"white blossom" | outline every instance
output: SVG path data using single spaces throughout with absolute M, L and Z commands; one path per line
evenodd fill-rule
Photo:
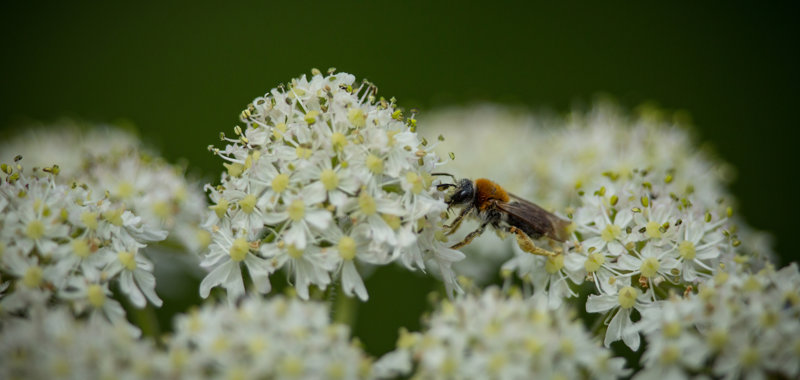
M 90 188 L 86 184 L 65 185 L 56 179 L 58 166 L 36 170 L 36 175 L 28 175 L 18 159 L 12 165 L 2 164 L 4 177 L 0 186 L 0 201 L 3 209 L 0 218 L 0 246 L 4 247 L 0 259 L 0 274 L 7 283 L 7 290 L 0 294 L 0 309 L 5 313 L 27 313 L 32 307 L 48 304 L 68 304 L 75 314 L 89 313 L 90 319 L 127 325 L 124 312 L 120 305 L 110 297 L 109 284 L 118 283 L 122 292 L 138 308 L 144 307 L 148 301 L 159 307 L 162 300 L 156 295 L 152 263 L 139 251 L 150 243 L 165 239 L 166 231 L 144 224 L 140 218 L 123 207 L 115 205 L 106 198 L 92 199 Z
M 366 300 L 368 295 L 363 279 L 365 265 L 385 265 L 398 260 L 410 268 L 424 270 L 429 265 L 439 266 L 449 293 L 458 289 L 451 265 L 464 256 L 450 253 L 440 240 L 419 237 L 429 230 L 440 230 L 443 223 L 440 215 L 446 207 L 430 173 L 442 162 L 417 135 L 413 115 L 406 118 L 393 101 L 375 97 L 376 88 L 366 81 L 356 85 L 354 75 L 331 72 L 326 75 L 316 72 L 310 77 L 302 76 L 255 99 L 241 114 L 242 126 L 236 126 L 233 138 L 223 137 L 225 148 L 209 148 L 226 162 L 219 186 L 206 186 L 214 205 L 204 225 L 213 236 L 220 233 L 244 234 L 255 248 L 249 253 L 270 263 L 270 270 L 286 269 L 298 295 L 306 300 L 311 285 L 323 290 L 334 281 L 342 281 L 345 293 Z M 207 259 L 203 260 L 215 280 L 205 279 L 202 295 L 207 296 L 208 287 L 224 283 L 218 268 L 228 261 Z M 231 300 L 241 295 L 242 286 L 237 283 L 235 292 L 227 292 Z M 229 265 L 225 272 L 229 280 L 238 279 Z M 266 280 L 260 274 L 253 279 Z
M 453 303 L 445 300 L 427 321 L 424 331 L 411 333 L 401 329 L 396 350 L 382 357 L 375 365 L 375 373 L 380 377 L 410 375 L 415 378 L 492 378 L 515 379 L 544 378 L 616 378 L 628 373 L 621 358 L 611 358 L 610 351 L 595 343 L 580 323 L 565 309 L 549 309 L 547 300 L 540 296 L 525 301 L 519 296 L 502 296 L 498 288 L 489 288 L 479 296 L 469 295 L 457 298 Z

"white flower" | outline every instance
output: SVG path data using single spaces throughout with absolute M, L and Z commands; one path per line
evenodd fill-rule
M 688 291 L 683 297 L 674 296 L 668 301 L 659 302 L 643 312 L 641 320 L 630 331 L 641 331 L 649 342 L 644 357 L 644 370 L 636 377 L 649 378 L 658 376 L 685 377 L 695 373 L 704 366 L 712 369 L 714 375 L 726 378 L 767 378 L 772 376 L 795 377 L 800 373 L 796 358 L 800 351 L 800 293 L 796 286 L 800 278 L 796 263 L 775 272 L 770 265 L 757 273 L 720 271 L 700 284 L 697 294 Z
M 111 261 L 106 268 L 107 275 L 112 276 L 120 275 L 120 288 L 122 292 L 130 297 L 132 303 L 137 307 L 141 308 L 145 306 L 148 300 L 154 305 L 158 307 L 162 306 L 162 301 L 155 292 L 155 278 L 152 273 L 153 269 L 153 264 L 148 259 L 138 252 L 138 247 L 134 246 L 125 246 L 124 243 L 118 242 L 112 245 L 112 249 L 116 252 L 116 260 Z
M 58 378 L 75 379 L 98 378 L 136 378 L 145 377 L 164 378 L 169 377 L 165 367 L 160 365 L 166 361 L 160 359 L 164 356 L 150 340 L 136 340 L 137 335 L 129 329 L 126 323 L 116 324 L 99 323 L 77 319 L 69 311 L 62 307 L 47 309 L 31 309 L 29 318 L 12 318 L 3 322 L 3 339 L 0 343 L 0 378 Z
M 59 306 L 67 303 L 75 314 L 82 314 L 89 308 L 90 319 L 99 323 L 117 323 L 128 326 L 123 308 L 115 301 L 107 297 L 110 283 L 117 282 L 122 292 L 136 307 L 143 307 L 148 301 L 159 307 L 162 302 L 155 292 L 155 280 L 152 263 L 139 251 L 149 243 L 166 237 L 166 231 L 143 224 L 140 218 L 124 208 L 112 205 L 108 198 L 96 200 L 91 199 L 92 188 L 85 184 L 63 185 L 56 178 L 58 167 L 47 167 L 35 176 L 29 176 L 18 162 L 12 166 L 2 165 L 6 176 L 0 185 L 0 207 L 6 208 L 0 217 L 0 274 L 6 282 L 7 291 L 0 295 L 0 307 L 7 312 L 18 312 L 25 315 L 35 308 L 45 305 Z
M 457 298 L 453 303 L 445 301 L 426 322 L 426 329 L 418 334 L 401 330 L 396 350 L 386 355 L 375 364 L 375 372 L 380 378 L 401 375 L 423 378 L 508 378 L 512 379 L 561 377 L 572 378 L 587 374 L 594 378 L 616 378 L 629 372 L 623 369 L 624 361 L 620 358 L 611 359 L 609 350 L 595 344 L 580 323 L 575 322 L 565 309 L 551 309 L 546 306 L 547 300 L 540 296 L 527 301 L 517 297 L 502 296 L 497 288 L 490 288 L 480 295 Z
M 640 293 L 639 289 L 631 286 L 623 286 L 624 284 L 620 282 L 618 285 L 618 290 L 616 294 L 612 294 L 590 295 L 586 303 L 586 311 L 592 313 L 605 312 L 607 328 L 604 340 L 604 346 L 609 347 L 612 342 L 622 339 L 626 345 L 633 350 L 637 350 L 640 344 L 640 337 L 638 332 L 631 329 L 632 324 L 631 315 L 634 309 L 640 311 L 644 310 L 648 305 L 647 295 Z M 610 321 L 607 319 L 613 314 Z
M 33 128 L 0 144 L 0 150 L 5 154 L 19 154 L 24 157 L 27 166 L 45 168 L 58 164 L 59 176 L 55 179 L 58 183 L 69 186 L 76 182 L 86 184 L 88 189 L 85 200 L 97 201 L 106 197 L 118 208 L 123 206 L 141 218 L 143 223 L 150 229 L 167 229 L 170 238 L 191 249 L 203 248 L 207 241 L 196 233 L 204 211 L 206 202 L 199 185 L 186 179 L 184 175 L 184 168 L 166 163 L 151 152 L 147 151 L 133 134 L 108 126 L 95 126 L 83 129 L 73 124 L 67 123 L 47 128 Z
M 368 296 L 359 262 L 383 265 L 399 260 L 423 271 L 427 264 L 439 265 L 448 289 L 454 289 L 455 274 L 449 267 L 462 256 L 440 251 L 446 247 L 429 238 L 419 239 L 425 229 L 440 230 L 443 224 L 440 213 L 446 208 L 430 174 L 441 162 L 428 145 L 416 137 L 413 115 L 407 119 L 392 101 L 374 97 L 375 87 L 367 82 L 357 85 L 352 74 L 330 72 L 327 76 L 317 72 L 311 77 L 302 76 L 255 99 L 240 115 L 243 126 L 234 128 L 235 137 L 223 137 L 225 148 L 209 148 L 226 162 L 220 185 L 206 187 L 215 205 L 203 226 L 211 231 L 227 222 L 235 235 L 244 229 L 252 243 L 261 246 L 254 253 L 267 260 L 274 269 L 287 268 L 300 297 L 308 298 L 311 285 L 323 289 L 340 275 L 346 293 L 365 300 Z M 212 273 L 226 262 L 205 260 Z M 344 251 L 339 245 L 344 236 L 356 242 L 355 253 L 346 238 Z M 213 287 L 221 283 L 219 279 L 203 282 Z
M 208 253 L 201 262 L 201 266 L 208 268 L 213 268 L 200 284 L 200 295 L 205 298 L 213 287 L 221 284 L 228 292 L 228 298 L 231 302 L 245 293 L 245 287 L 241 271 L 241 264 L 244 263 L 259 293 L 268 293 L 271 287 L 267 276 L 275 269 L 266 260 L 257 256 L 243 231 L 235 235 L 226 223 L 214 231 Z
M 371 374 L 370 361 L 355 342 L 350 341 L 348 328 L 344 325 L 329 323 L 329 311 L 323 304 L 276 297 L 267 300 L 250 296 L 235 308 L 207 305 L 195 312 L 176 318 L 176 329 L 167 349 L 171 352 L 184 354 L 187 363 L 181 367 L 183 378 L 216 378 L 234 376 L 244 376 L 248 378 L 322 378 L 355 379 L 369 378 Z

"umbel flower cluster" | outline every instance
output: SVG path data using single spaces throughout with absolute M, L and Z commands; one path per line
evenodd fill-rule
M 58 166 L 41 169 L 39 175 L 27 175 L 19 159 L 10 165 L 2 164 L 3 179 L 0 185 L 0 261 L 3 292 L 0 296 L 0 310 L 4 313 L 26 313 L 30 308 L 55 301 L 59 304 L 67 304 L 74 314 L 88 314 L 89 319 L 127 325 L 124 311 L 119 303 L 111 297 L 110 283 L 117 282 L 122 292 L 136 307 L 144 307 L 148 300 L 158 307 L 163 303 L 155 292 L 155 280 L 152 263 L 140 252 L 148 243 L 163 240 L 167 234 L 165 230 L 153 228 L 144 224 L 139 216 L 104 197 L 96 198 L 87 185 L 74 183 L 71 187 L 61 184 L 56 179 L 59 170 Z
M 206 248 L 210 240 L 208 233 L 199 226 L 206 211 L 206 201 L 200 185 L 187 179 L 181 166 L 170 164 L 143 146 L 135 135 L 120 128 L 109 126 L 81 126 L 73 122 L 64 122 L 45 127 L 34 127 L 0 144 L 0 162 L 10 163 L 16 154 L 24 157 L 25 166 L 29 168 L 43 168 L 58 165 L 60 174 L 55 178 L 59 183 L 70 186 L 74 183 L 79 183 L 91 189 L 89 196 L 94 200 L 104 199 L 137 214 L 148 228 L 167 230 L 169 245 L 177 245 L 191 252 L 198 252 Z
M 414 367 L 414 378 L 427 379 L 459 379 L 463 378 L 486 379 L 562 378 L 566 379 L 589 378 L 616 378 L 627 374 L 629 370 L 624 369 L 625 359 L 612 357 L 611 351 L 598 344 L 580 322 L 565 309 L 552 310 L 547 307 L 547 300 L 540 296 L 525 300 L 517 293 L 511 296 L 505 295 L 496 287 L 490 287 L 479 295 L 469 295 L 452 302 L 445 300 L 427 321 L 427 330 L 423 333 L 412 333 L 401 331 L 396 350 L 386 355 L 376 363 L 376 373 L 383 376 L 411 374 Z
M 129 330 L 119 326 L 87 324 L 77 320 L 64 308 L 36 309 L 28 319 L 12 319 L 4 323 L 3 338 L 0 342 L 0 379 L 94 379 L 113 378 L 136 379 L 243 379 L 290 378 L 365 379 L 371 376 L 371 361 L 354 341 L 350 340 L 348 326 L 329 323 L 327 307 L 320 303 L 286 299 L 279 296 L 268 300 L 251 297 L 234 309 L 224 305 L 207 305 L 176 319 L 174 335 L 161 347 L 148 339 L 138 339 Z
M 300 77 L 254 100 L 241 114 L 242 127 L 237 126 L 233 138 L 222 137 L 227 144 L 224 148 L 209 148 L 225 161 L 226 170 L 217 186 L 206 186 L 214 206 L 205 224 L 212 235 L 212 243 L 201 264 L 210 271 L 200 286 L 201 296 L 207 297 L 212 287 L 223 286 L 232 301 L 245 292 L 242 270 L 246 269 L 257 291 L 265 294 L 271 290 L 269 274 L 285 268 L 299 296 L 308 300 L 311 285 L 323 290 L 339 278 L 345 293 L 365 300 L 369 297 L 362 278 L 362 266 L 399 262 L 409 269 L 425 269 L 432 263 L 440 271 L 449 295 L 458 287 L 450 265 L 464 255 L 447 247 L 441 236 L 441 214 L 447 207 L 436 191 L 431 173 L 440 162 L 428 143 L 416 135 L 413 115 L 405 117 L 392 101 L 375 97 L 376 88 L 367 82 L 357 83 L 351 74 L 330 72 L 326 76 L 316 71 L 311 78 Z
M 551 308 L 559 308 L 563 300 L 579 295 L 580 285 L 588 282 L 593 290 L 586 304 L 586 311 L 601 314 L 608 326 L 604 339 L 606 345 L 621 339 L 634 351 L 640 346 L 639 334 L 630 329 L 634 315 L 675 293 L 691 292 L 725 265 L 743 265 L 758 269 L 771 253 L 758 236 L 733 217 L 733 198 L 723 190 L 728 169 L 711 155 L 696 150 L 685 127 L 659 118 L 650 110 L 635 118 L 627 117 L 611 105 L 602 105 L 587 114 L 577 113 L 566 119 L 539 119 L 499 108 L 486 106 L 472 113 L 465 111 L 463 117 L 480 114 L 469 121 L 453 116 L 454 110 L 432 117 L 432 133 L 453 134 L 459 141 L 448 140 L 439 147 L 459 150 L 478 149 L 463 136 L 484 136 L 480 144 L 492 146 L 518 146 L 519 155 L 481 155 L 486 175 L 509 180 L 511 190 L 546 207 L 572 222 L 570 239 L 557 247 L 563 254 L 548 258 L 524 253 L 515 246 L 512 258 L 504 249 L 476 247 L 477 253 L 467 259 L 466 271 L 476 273 L 471 267 L 494 268 L 504 260 L 501 271 L 507 281 L 520 280 L 527 294 L 546 294 Z M 483 132 L 488 124 L 499 126 L 490 133 Z M 466 166 L 479 164 L 466 155 Z M 460 135 L 453 130 L 459 121 L 466 123 L 458 125 Z
M 643 311 L 641 320 L 634 325 L 634 331 L 642 332 L 648 344 L 642 360 L 643 369 L 636 378 L 647 379 L 682 378 L 698 375 L 755 379 L 783 376 L 794 379 L 800 374 L 800 279 L 797 264 L 794 263 L 776 272 L 771 264 L 756 273 L 737 270 L 721 270 L 712 278 L 700 283 L 698 294 L 688 294 L 683 297 L 674 296 L 655 307 Z
M 241 114 L 233 136 L 221 136 L 224 146 L 208 148 L 225 162 L 218 184 L 205 186 L 211 207 L 181 169 L 148 153 L 132 135 L 116 130 L 38 130 L 3 142 L 0 193 L 0 378 L 202 378 L 225 379 L 274 378 L 556 378 L 797 378 L 800 373 L 800 275 L 796 263 L 776 270 L 767 236 L 748 227 L 735 212 L 737 205 L 726 189 L 732 170 L 696 144 L 678 118 L 670 120 L 650 109 L 633 118 L 606 104 L 562 118 L 543 118 L 492 106 L 444 111 L 421 121 L 419 136 L 414 114 L 405 115 L 393 101 L 378 97 L 376 87 L 347 73 L 313 71 L 255 99 Z M 451 181 L 445 172 L 460 178 L 487 178 L 569 222 L 565 242 L 538 239 L 535 244 L 556 254 L 548 257 L 524 253 L 508 235 L 485 233 L 466 248 L 467 256 L 450 247 L 472 229 L 465 223 L 454 235 L 448 226 L 453 215 L 437 185 Z M 433 313 L 424 315 L 421 331 L 400 330 L 396 349 L 374 361 L 346 326 L 330 322 L 350 317 L 355 300 L 337 294 L 368 300 L 364 279 L 378 266 L 389 264 L 439 274 L 448 296 L 434 295 Z M 190 310 L 179 310 L 169 335 L 159 335 L 155 322 L 167 312 L 149 307 L 127 315 L 122 305 L 182 308 L 163 290 L 183 287 L 186 297 L 226 292 L 228 303 L 210 299 Z M 185 285 L 193 279 L 162 274 L 176 264 L 207 270 L 199 287 Z M 289 296 L 267 295 L 276 276 L 290 279 Z M 196 255 L 164 255 L 150 261 L 168 239 L 171 248 Z

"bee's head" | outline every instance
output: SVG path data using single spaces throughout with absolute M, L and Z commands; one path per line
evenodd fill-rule
M 474 198 L 474 186 L 472 181 L 466 178 L 461 180 L 456 184 L 444 184 L 439 186 L 440 191 L 450 187 L 455 189 L 445 198 L 445 202 L 450 206 L 455 206 L 467 204 L 472 202 Z

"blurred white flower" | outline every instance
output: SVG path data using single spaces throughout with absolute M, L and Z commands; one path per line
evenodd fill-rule
M 642 332 L 649 343 L 644 355 L 644 369 L 635 378 L 654 378 L 667 375 L 672 378 L 684 378 L 699 374 L 710 374 L 727 378 L 768 378 L 775 377 L 796 378 L 800 373 L 800 292 L 800 273 L 796 264 L 792 264 L 776 272 L 770 265 L 756 273 L 745 271 L 719 271 L 714 277 L 701 283 L 697 293 L 690 292 L 681 297 L 677 295 L 642 312 L 642 318 L 629 330 Z M 712 373 L 707 373 L 704 368 L 711 369 Z
M 497 288 L 489 288 L 478 296 L 470 295 L 458 298 L 452 303 L 445 300 L 426 322 L 426 329 L 418 334 L 401 330 L 396 349 L 375 362 L 375 372 L 378 377 L 409 376 L 416 378 L 491 378 L 514 379 L 547 378 L 617 378 L 630 372 L 624 368 L 624 358 L 611 358 L 610 351 L 594 343 L 592 337 L 567 309 L 550 309 L 545 298 L 538 296 L 531 300 L 524 300 L 517 296 L 503 296 Z
M 206 201 L 198 183 L 187 180 L 182 167 L 169 164 L 144 147 L 135 134 L 110 126 L 80 126 L 74 123 L 65 122 L 53 126 L 29 129 L 0 144 L 0 162 L 11 162 L 13 155 L 22 155 L 28 168 L 45 168 L 58 164 L 60 173 L 56 180 L 61 184 L 70 185 L 75 182 L 86 184 L 90 190 L 87 199 L 95 201 L 105 198 L 116 207 L 123 206 L 141 218 L 143 223 L 153 228 L 168 230 L 170 239 L 195 252 L 204 249 L 210 241 L 208 233 L 199 227 L 206 210 Z
M 108 298 L 108 285 L 114 281 L 135 306 L 143 308 L 148 300 L 156 306 L 161 306 L 161 300 L 155 292 L 155 281 L 152 264 L 138 251 L 148 244 L 166 238 L 167 231 L 144 224 L 139 217 L 122 207 L 113 206 L 107 198 L 93 199 L 88 186 L 81 184 L 66 186 L 57 181 L 58 166 L 43 168 L 41 173 L 31 176 L 22 168 L 20 160 L 2 165 L 4 179 L 0 183 L 0 276 L 8 283 L 6 291 L 0 295 L 0 309 L 4 313 L 24 313 L 36 306 L 48 303 L 69 304 L 73 313 L 82 314 L 88 309 L 92 316 L 114 323 L 125 323 L 124 312 L 117 302 Z
M 209 305 L 176 319 L 175 323 L 176 329 L 168 345 L 168 350 L 173 353 L 182 353 L 186 361 L 181 365 L 183 378 L 228 378 L 235 372 L 246 378 L 259 378 L 358 379 L 371 377 L 371 361 L 362 351 L 356 342 L 350 340 L 348 326 L 329 323 L 329 309 L 322 304 L 314 302 L 303 302 L 278 296 L 267 300 L 252 296 L 245 298 L 237 308 Z
M 56 307 L 45 310 L 36 308 L 30 311 L 28 318 L 11 318 L 4 321 L 2 328 L 3 338 L 0 342 L 0 379 L 45 379 L 140 378 L 166 378 L 169 373 L 164 369 L 167 363 L 159 358 L 165 356 L 159 352 L 154 343 L 148 340 L 139 340 L 126 323 L 112 325 L 76 319 L 69 311 L 62 307 Z

